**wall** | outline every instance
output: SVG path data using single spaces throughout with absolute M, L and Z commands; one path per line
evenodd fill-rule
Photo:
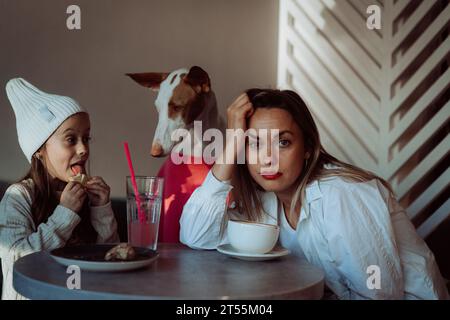
M 199 65 L 209 73 L 222 113 L 240 92 L 251 86 L 276 86 L 278 1 L 266 0 L 214 0 L 185 0 L 123 1 L 101 0 L 54 1 L 0 0 L 0 113 L 0 180 L 15 181 L 27 172 L 28 164 L 18 145 L 15 126 L 15 118 L 4 90 L 6 82 L 13 77 L 21 76 L 45 91 L 71 96 L 78 100 L 91 114 L 92 130 L 91 173 L 103 176 L 111 186 L 113 196 L 124 197 L 124 178 L 128 173 L 122 143 L 125 139 L 129 142 L 137 174 L 155 175 L 163 160 L 150 158 L 150 148 L 158 115 L 152 104 L 157 95 L 139 86 L 123 75 L 129 72 L 171 71 L 177 68 Z M 71 4 L 78 4 L 81 9 L 82 30 L 70 31 L 66 28 L 66 8 Z

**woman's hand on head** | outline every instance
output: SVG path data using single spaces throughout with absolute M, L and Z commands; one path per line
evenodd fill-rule
M 237 130 L 241 129 L 245 132 L 247 128 L 246 123 L 248 118 L 252 116 L 254 112 L 254 109 L 247 94 L 243 93 L 227 108 L 227 129 Z M 235 163 L 239 153 L 246 151 L 242 149 L 245 145 L 245 143 L 234 144 L 234 137 L 231 141 L 227 141 L 222 156 L 222 162 L 216 162 L 212 169 L 212 172 L 216 178 L 222 181 L 226 181 L 232 178 L 235 168 Z M 231 158 L 234 163 L 227 163 Z M 241 139 L 245 139 L 244 134 Z M 241 146 L 239 150 L 237 146 Z
M 254 111 L 254 109 L 251 103 L 247 94 L 243 93 L 228 107 L 227 112 L 227 129 L 239 129 L 246 130 L 246 124 L 247 118 L 251 117 Z
M 90 202 L 91 206 L 102 206 L 107 204 L 110 200 L 110 188 L 101 177 L 92 177 L 86 184 L 86 188 L 87 192 Z
M 77 213 L 81 210 L 87 194 L 84 188 L 80 183 L 70 181 L 65 187 L 61 195 L 60 201 L 60 205 L 61 205 Z

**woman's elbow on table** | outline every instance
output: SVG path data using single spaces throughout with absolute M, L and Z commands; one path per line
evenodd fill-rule
M 197 229 L 194 225 L 187 223 L 182 219 L 180 219 L 180 242 L 185 245 L 193 249 L 201 250 L 216 249 L 217 245 L 216 241 L 210 237 L 204 235 L 198 227 Z
M 220 241 L 220 221 L 210 221 L 210 220 L 198 215 L 193 215 L 189 212 L 183 209 L 183 213 L 180 219 L 180 242 L 188 246 L 193 249 L 205 249 L 207 250 L 216 249 Z

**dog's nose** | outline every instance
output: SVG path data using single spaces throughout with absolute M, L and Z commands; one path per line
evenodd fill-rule
M 154 157 L 158 157 L 162 155 L 163 153 L 163 149 L 161 145 L 157 143 L 155 143 L 152 145 L 151 154 Z

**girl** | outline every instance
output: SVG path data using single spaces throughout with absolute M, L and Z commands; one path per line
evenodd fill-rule
M 246 163 L 241 165 L 216 163 L 201 186 L 194 192 L 185 206 L 180 221 L 180 241 L 193 248 L 211 249 L 228 242 L 223 231 L 229 218 L 254 221 L 280 225 L 280 243 L 294 254 L 304 258 L 324 270 L 326 286 L 340 299 L 436 299 L 447 298 L 448 294 L 432 253 L 417 233 L 403 210 L 396 201 L 387 182 L 371 173 L 338 160 L 326 152 L 320 142 L 318 130 L 310 113 L 302 99 L 293 91 L 251 89 L 237 98 L 227 110 L 229 129 L 253 129 L 260 133 L 263 128 L 269 133 L 271 129 L 279 129 L 279 136 L 272 140 L 249 136 L 245 144 L 245 159 L 259 159 L 256 164 Z M 253 157 L 262 150 L 268 149 L 269 143 L 277 145 L 278 155 L 267 154 L 263 159 Z M 380 272 L 380 283 L 373 286 L 367 284 L 374 265 Z M 231 153 L 236 161 L 239 151 L 226 145 L 224 153 Z M 227 196 L 233 188 L 232 196 L 235 200 L 227 211 Z
M 90 124 L 89 115 L 71 98 L 48 94 L 41 91 L 23 79 L 11 79 L 6 86 L 7 94 L 15 113 L 19 143 L 32 167 L 23 180 L 10 186 L 0 203 L 0 254 L 3 272 L 3 282 L 2 299 L 24 299 L 12 288 L 13 264 L 19 258 L 34 252 L 44 250 L 48 251 L 65 246 L 89 243 L 118 242 L 117 226 L 110 203 L 110 187 L 99 177 L 92 177 L 85 186 L 75 182 L 68 182 L 75 172 L 86 173 L 86 163 L 89 157 Z

